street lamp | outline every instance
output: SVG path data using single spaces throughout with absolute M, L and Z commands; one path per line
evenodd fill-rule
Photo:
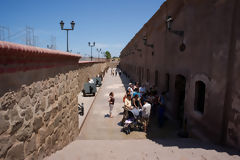
M 61 30 L 66 30 L 67 32 L 67 52 L 69 52 L 68 43 L 68 31 L 70 30 L 74 30 L 75 22 L 73 21 L 69 24 L 71 24 L 71 29 L 64 29 L 64 22 L 62 21 L 60 22 Z
M 97 49 L 98 55 L 98 60 L 99 58 L 99 54 L 101 51 L 101 49 Z
M 148 35 L 143 35 L 143 37 L 144 45 L 148 47 L 154 48 L 154 45 L 152 44 L 148 44 L 147 39 L 148 41 L 147 36 Z
M 172 28 L 173 18 L 170 16 L 168 16 L 166 20 L 166 26 L 167 30 L 171 33 L 173 33 L 183 38 L 184 40 L 184 31 L 180 30 L 173 30 Z M 184 51 L 186 48 L 186 44 L 185 46 L 184 42 L 182 42 L 179 47 L 180 51 Z
M 94 41 L 92 45 L 89 41 L 88 44 L 90 48 L 91 46 L 91 62 L 93 57 L 92 56 L 92 47 L 96 46 L 95 45 L 95 43 Z

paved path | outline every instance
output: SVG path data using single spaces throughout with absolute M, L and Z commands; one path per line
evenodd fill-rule
M 123 104 L 122 99 L 125 93 L 125 89 L 121 79 L 119 76 L 112 76 L 110 75 L 110 71 L 108 71 L 108 74 L 106 74 L 104 82 L 97 95 L 93 103 L 93 107 L 90 112 L 84 124 L 80 133 L 79 139 L 93 139 L 97 140 L 108 139 L 134 139 L 145 138 L 145 133 L 141 132 L 135 132 L 129 135 L 124 134 L 121 130 L 122 127 L 119 124 L 122 118 L 121 112 L 124 110 L 122 108 Z M 113 118 L 109 118 L 108 116 L 109 112 L 108 100 L 110 92 L 114 92 L 115 102 L 113 110 Z M 123 76 L 123 82 L 128 83 L 127 79 Z
M 161 160 L 240 160 L 240 156 L 228 154 L 234 152 L 220 147 L 202 143 L 196 140 L 190 139 L 180 139 L 176 137 L 176 132 L 175 125 L 168 120 L 163 129 L 160 129 L 153 124 L 150 129 L 150 134 L 147 135 L 142 132 L 131 132 L 130 136 L 121 132 L 122 127 L 118 125 L 122 118 L 121 114 L 123 105 L 122 98 L 125 92 L 124 85 L 128 85 L 128 80 L 123 75 L 121 78 L 118 76 L 114 77 L 110 75 L 110 71 L 109 70 L 104 79 L 103 85 L 99 90 L 91 109 L 86 119 L 79 136 L 76 140 L 61 150 L 46 158 L 48 160 L 96 160 L 131 160 L 154 160 L 152 159 Z M 109 113 L 108 101 L 108 95 L 112 90 L 115 95 L 116 102 L 114 106 L 113 113 L 114 118 L 109 118 L 105 116 Z

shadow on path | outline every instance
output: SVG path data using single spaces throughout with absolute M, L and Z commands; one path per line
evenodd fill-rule
M 167 147 L 171 147 L 175 146 L 179 148 L 198 148 L 208 150 L 214 150 L 218 152 L 225 152 L 231 155 L 240 155 L 240 152 L 234 149 L 230 148 L 226 146 L 217 145 L 205 142 L 199 141 L 201 140 L 190 138 L 179 138 L 177 135 L 179 128 L 177 124 L 171 120 L 167 119 L 165 120 L 164 125 L 163 127 L 159 128 L 157 124 L 157 116 L 155 116 L 150 119 L 152 119 L 147 131 L 146 138 L 156 143 Z M 124 73 L 120 77 L 123 84 L 125 88 L 126 91 L 130 82 L 132 83 L 129 79 Z

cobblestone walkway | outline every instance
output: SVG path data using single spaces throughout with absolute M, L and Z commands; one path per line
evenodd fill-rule
M 79 136 L 76 140 L 61 150 L 46 158 L 48 160 L 116 160 L 136 160 L 155 160 L 153 159 L 160 160 L 240 160 L 240 156 L 236 155 L 236 153 L 230 150 L 216 146 L 207 144 L 191 139 L 180 139 L 176 137 L 175 126 L 170 122 L 167 123 L 163 130 L 158 128 L 153 125 L 150 129 L 152 134 L 147 136 L 151 139 L 146 139 L 146 134 L 142 132 L 131 132 L 130 136 L 121 132 L 121 127 L 119 124 L 122 118 L 121 114 L 123 105 L 122 98 L 125 92 L 125 86 L 129 83 L 126 77 L 111 76 L 109 70 L 104 79 L 104 82 L 102 86 L 99 90 L 92 107 L 83 126 Z M 114 92 L 115 98 L 115 103 L 113 111 L 113 118 L 109 118 L 106 116 L 109 112 L 108 102 L 108 96 L 111 91 Z

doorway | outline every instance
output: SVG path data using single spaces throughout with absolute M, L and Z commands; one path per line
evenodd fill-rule
M 183 127 L 184 117 L 184 105 L 185 95 L 186 79 L 185 77 L 181 75 L 177 75 L 175 81 L 175 102 L 174 100 L 176 112 L 176 117 L 179 122 L 180 129 L 181 128 Z

